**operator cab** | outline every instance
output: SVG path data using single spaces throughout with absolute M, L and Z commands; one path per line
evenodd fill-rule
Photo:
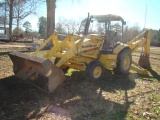
M 119 41 L 122 41 L 123 37 L 123 27 L 126 23 L 123 19 L 122 17 L 115 15 L 110 14 L 104 15 L 91 15 L 90 17 L 88 13 L 88 19 L 87 17 L 85 26 L 84 35 L 89 35 L 89 34 L 101 36 L 102 37 L 104 42 L 103 44 L 102 51 L 100 52 L 105 53 L 112 53 L 114 47 L 117 46 Z

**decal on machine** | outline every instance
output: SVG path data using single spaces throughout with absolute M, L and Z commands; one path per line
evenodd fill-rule
M 92 45 L 88 44 L 90 45 L 83 45 L 82 48 L 86 48 L 93 47 L 97 47 L 97 45 Z

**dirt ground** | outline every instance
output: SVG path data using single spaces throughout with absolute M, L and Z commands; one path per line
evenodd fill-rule
M 106 71 L 106 73 L 102 80 L 97 82 L 89 80 L 84 72 L 80 72 L 73 69 L 69 69 L 67 75 L 67 80 L 61 85 L 57 88 L 53 94 L 50 94 L 42 90 L 47 80 L 42 77 L 35 81 L 25 81 L 21 80 L 15 76 L 12 71 L 12 63 L 7 54 L 12 50 L 24 52 L 27 54 L 31 52 L 25 52 L 29 49 L 26 47 L 15 47 L 9 46 L 17 43 L 4 43 L 10 47 L 8 48 L 1 47 L 5 44 L 0 42 L 0 102 L 1 106 L 0 111 L 0 119 L 2 120 L 13 119 L 11 120 L 33 119 L 37 119 L 42 120 L 46 119 L 69 120 L 73 119 L 74 120 L 125 120 L 123 119 L 132 120 L 138 119 L 145 120 L 145 119 L 152 120 L 160 120 L 160 54 L 160 47 L 151 47 L 151 51 L 150 60 L 152 68 L 150 71 L 150 76 L 137 74 L 136 72 L 131 71 L 129 75 L 123 76 L 118 76 L 113 75 L 113 71 Z M 134 54 L 133 58 L 136 62 L 140 53 L 140 49 Z M 28 43 L 24 44 L 23 42 L 23 46 L 27 46 Z M 22 46 L 22 42 L 17 45 Z

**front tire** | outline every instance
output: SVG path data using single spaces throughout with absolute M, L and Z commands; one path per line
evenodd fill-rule
M 102 63 L 99 61 L 98 60 L 90 62 L 87 66 L 86 69 L 87 77 L 88 75 L 90 79 L 96 81 L 100 80 L 103 76 L 104 74 L 104 67 Z

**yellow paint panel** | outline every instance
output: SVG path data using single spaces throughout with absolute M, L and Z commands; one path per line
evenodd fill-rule
M 115 54 L 110 54 L 108 55 L 102 54 L 99 59 L 102 63 L 106 69 L 115 68 L 116 67 L 117 55 Z
M 115 48 L 113 49 L 113 53 L 116 54 L 117 54 L 123 49 L 126 47 L 127 47 L 129 46 L 125 44 L 121 44 L 119 45 Z

